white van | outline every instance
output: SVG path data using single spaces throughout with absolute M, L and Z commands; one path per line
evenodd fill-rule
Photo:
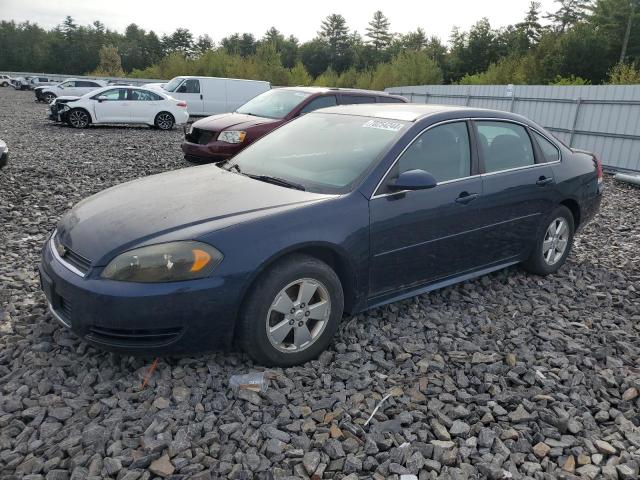
M 181 76 L 174 78 L 166 84 L 145 84 L 145 88 L 162 89 L 171 93 L 172 98 L 187 101 L 187 109 L 190 115 L 199 116 L 204 116 L 235 111 L 240 106 L 256 96 L 271 89 L 270 83 L 265 81 L 210 77 Z

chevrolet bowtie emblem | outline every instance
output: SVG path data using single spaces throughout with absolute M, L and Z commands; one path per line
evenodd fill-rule
M 57 252 L 60 257 L 65 257 L 63 256 L 67 253 L 67 249 L 60 243 L 57 243 L 57 241 L 55 247 Z

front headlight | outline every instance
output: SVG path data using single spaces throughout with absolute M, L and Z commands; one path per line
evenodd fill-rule
M 234 144 L 241 143 L 244 141 L 246 135 L 246 131 L 223 131 L 218 135 L 218 140 L 221 141 Z
M 223 259 L 223 254 L 209 244 L 193 241 L 181 241 L 154 245 L 128 251 L 118 256 L 109 263 L 102 273 L 102 278 L 120 281 L 151 283 L 182 281 L 203 278 L 209 275 L 215 267 L 219 265 Z

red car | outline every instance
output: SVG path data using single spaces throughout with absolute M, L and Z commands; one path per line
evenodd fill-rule
M 288 87 L 269 90 L 259 95 L 243 105 L 235 112 L 210 116 L 194 122 L 185 135 L 182 147 L 186 160 L 194 162 L 217 162 L 224 161 L 232 157 L 251 143 L 285 123 L 299 116 L 321 108 L 338 105 L 372 103 L 407 103 L 407 98 L 376 91 L 315 87 Z

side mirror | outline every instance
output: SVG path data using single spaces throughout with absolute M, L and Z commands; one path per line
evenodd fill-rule
M 179 93 L 185 93 L 187 89 L 186 86 L 187 85 L 183 85 L 179 87 L 177 91 Z
M 388 183 L 388 187 L 392 190 L 396 191 L 407 190 L 420 190 L 432 188 L 437 185 L 437 181 L 431 173 L 420 169 L 416 169 L 403 172 L 395 179 Z
M 100 96 L 96 99 L 100 102 L 106 101 L 108 98 L 106 96 L 102 95 Z
M 62 85 L 58 85 L 59 90 L 60 89 L 64 89 L 65 87 Z

